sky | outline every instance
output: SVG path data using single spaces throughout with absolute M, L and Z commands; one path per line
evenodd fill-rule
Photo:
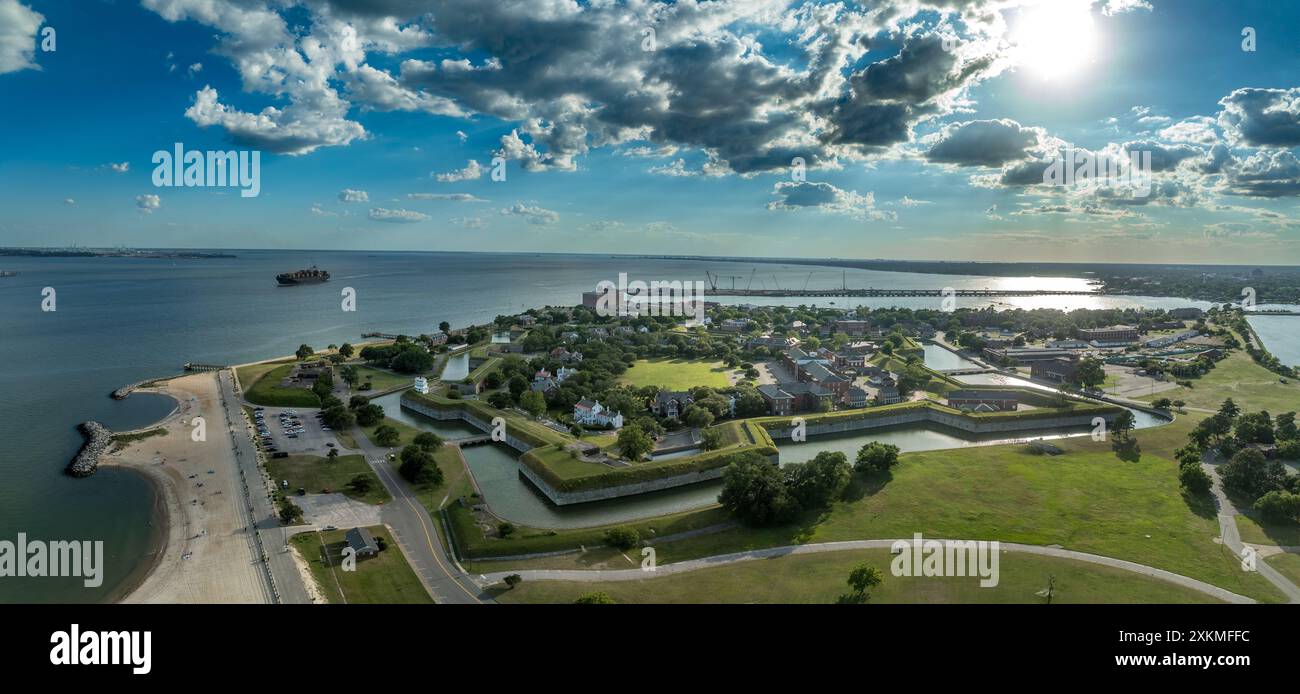
M 1300 3 L 1259 0 L 889 0 L 883 2 L 527 0 L 0 0 L 0 245 L 507 251 L 910 259 L 1300 264 Z M 258 160 L 257 191 L 160 178 L 159 154 L 178 145 L 205 164 L 228 152 Z M 1068 161 L 1149 162 L 1145 177 L 1110 177 L 1093 186 L 1043 177 L 1045 169 Z

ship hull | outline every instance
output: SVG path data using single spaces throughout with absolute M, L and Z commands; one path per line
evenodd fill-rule
M 314 284 L 327 282 L 328 278 L 281 278 L 277 277 L 277 281 L 280 286 L 290 286 L 306 284 Z

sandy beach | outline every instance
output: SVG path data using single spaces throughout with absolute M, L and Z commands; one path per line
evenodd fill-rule
M 133 603 L 269 603 L 271 598 L 253 538 L 230 435 L 225 426 L 216 373 L 208 372 L 177 377 L 145 390 L 169 394 L 179 402 L 177 410 L 157 425 L 166 428 L 166 434 L 132 442 L 119 451 L 105 455 L 99 464 L 124 466 L 145 474 L 158 489 L 164 525 L 164 542 L 138 586 L 130 587 L 120 602 Z M 206 419 L 206 441 L 192 441 L 193 417 Z

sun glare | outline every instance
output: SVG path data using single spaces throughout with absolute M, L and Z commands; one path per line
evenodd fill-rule
M 1039 5 L 1023 10 L 1018 21 L 1014 23 L 1011 36 L 1017 63 L 1029 73 L 1049 81 L 1060 81 L 1074 77 L 1096 59 L 1097 37 L 1089 2 L 1085 0 L 1049 0 Z

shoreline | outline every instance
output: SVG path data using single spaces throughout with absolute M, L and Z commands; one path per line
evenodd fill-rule
M 222 423 L 216 373 L 204 372 L 175 377 L 148 389 L 173 397 L 178 406 L 166 417 L 143 429 L 166 427 L 165 434 L 131 442 L 105 455 L 100 464 L 135 472 L 148 481 L 154 493 L 152 549 L 110 594 L 113 603 L 263 603 L 271 601 L 259 566 L 246 513 L 230 439 L 231 434 Z M 189 417 L 202 415 L 208 422 L 208 440 L 192 442 Z

